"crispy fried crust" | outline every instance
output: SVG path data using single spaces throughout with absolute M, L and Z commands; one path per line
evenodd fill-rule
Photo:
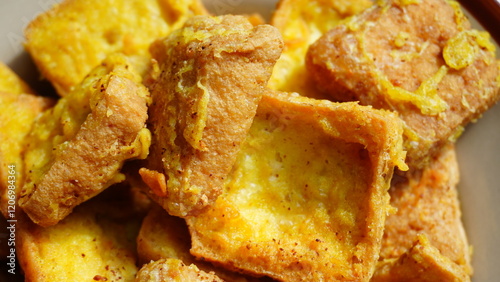
M 148 167 L 141 170 L 141 175 L 152 191 L 151 196 L 171 214 L 181 216 L 198 212 L 214 201 L 221 193 L 224 180 L 231 168 L 240 145 L 249 129 L 259 101 L 272 69 L 282 50 L 282 41 L 277 29 L 267 25 L 253 27 L 247 19 L 241 16 L 204 17 L 199 16 L 189 20 L 184 27 L 152 46 L 152 54 L 159 64 L 159 72 L 155 81 L 150 87 L 153 101 L 150 111 L 149 127 L 153 134 L 153 139 Z
M 150 58 L 148 52 L 149 44 L 158 38 L 165 36 L 174 29 L 179 27 L 190 16 L 207 13 L 199 0 L 131 0 L 127 1 L 117 0 L 66 0 L 39 16 L 25 29 L 26 39 L 26 49 L 30 53 L 43 76 L 53 84 L 60 95 L 65 96 L 74 89 L 93 68 L 97 66 L 111 53 L 122 52 L 128 56 L 138 70 L 145 69 Z
M 305 57 L 308 47 L 314 42 L 323 34 L 337 25 L 345 18 L 357 14 L 372 5 L 371 0 L 338 0 L 334 1 L 314 0 L 280 0 L 273 14 L 271 20 L 271 25 L 275 26 L 283 34 L 285 47 L 283 53 L 273 69 L 273 73 L 269 81 L 269 87 L 276 90 L 290 92 L 295 92 L 308 97 L 323 98 L 327 96 L 316 89 L 315 82 L 308 74 L 305 67 Z
M 135 239 L 143 216 L 134 206 L 133 197 L 127 187 L 120 186 L 112 188 L 76 208 L 73 213 L 54 226 L 42 227 L 35 224 L 24 214 L 20 210 L 17 227 L 16 250 L 20 265 L 23 270 L 26 281 L 133 281 L 138 270 Z
M 125 60 L 120 56 L 106 61 L 102 66 L 96 69 L 96 73 L 105 72 L 88 78 L 97 84 L 90 83 L 89 89 L 81 89 L 70 95 L 84 97 L 82 103 L 78 104 L 67 103 L 77 99 L 73 97 L 61 99 L 53 110 L 48 111 L 36 122 L 35 127 L 40 126 L 27 137 L 29 145 L 26 158 L 27 180 L 18 203 L 35 223 L 44 226 L 54 225 L 70 213 L 74 207 L 99 193 L 114 183 L 123 181 L 124 176 L 119 173 L 124 161 L 139 157 L 143 158 L 147 155 L 150 138 L 150 133 L 145 127 L 147 116 L 147 104 L 148 91 L 140 82 L 132 79 L 139 79 L 135 73 L 129 70 Z M 67 116 L 79 116 L 78 119 L 84 119 L 80 126 L 76 120 L 69 120 Z M 89 115 L 80 115 L 89 110 Z M 46 140 L 48 134 L 52 139 Z
M 408 152 L 408 162 L 410 167 L 423 168 L 431 157 L 438 153 L 440 148 L 447 142 L 457 138 L 467 123 L 477 118 L 500 98 L 498 88 L 499 64 L 495 59 L 495 48 L 487 33 L 471 30 L 470 25 L 456 2 L 443 0 L 424 0 L 422 1 L 384 1 L 358 16 L 328 32 L 308 49 L 307 66 L 320 87 L 335 99 L 346 101 L 359 100 L 362 104 L 397 111 L 406 124 L 405 135 L 405 148 Z
M 189 281 L 196 282 L 200 281 L 221 282 L 225 281 L 216 276 L 212 271 L 208 273 L 197 268 L 197 266 L 193 264 L 189 265 L 185 265 L 180 259 L 161 259 L 143 266 L 138 273 L 135 282 L 147 282 L 180 281 Z
M 410 248 L 397 259 L 384 261 L 379 267 L 370 282 L 425 282 L 446 281 L 465 282 L 470 281 L 470 278 L 463 269 L 447 257 L 442 255 L 439 250 L 430 244 L 425 235 L 421 235 Z
M 396 213 L 388 216 L 385 225 L 384 237 L 380 255 L 381 260 L 398 258 L 409 249 L 420 234 L 425 234 L 432 245 L 438 249 L 441 254 L 464 269 L 465 274 L 472 274 L 470 251 L 461 218 L 461 213 L 457 191 L 457 184 L 459 180 L 459 171 L 455 149 L 452 144 L 447 144 L 437 157 L 431 161 L 430 166 L 421 171 L 408 173 L 407 179 L 396 177 L 390 190 L 391 200 L 391 205 L 397 209 Z
M 326 279 L 333 281 L 368 281 L 373 273 L 380 248 L 385 215 L 389 206 L 389 196 L 387 192 L 395 164 L 404 166 L 404 153 L 402 149 L 402 124 L 392 113 L 381 111 L 351 103 L 336 103 L 311 99 L 283 93 L 275 93 L 263 97 L 254 122 L 226 184 L 225 191 L 211 208 L 197 216 L 188 217 L 187 221 L 192 237 L 192 253 L 199 258 L 215 262 L 227 268 L 259 275 L 267 275 L 279 280 L 290 281 L 301 279 L 307 281 L 319 281 Z

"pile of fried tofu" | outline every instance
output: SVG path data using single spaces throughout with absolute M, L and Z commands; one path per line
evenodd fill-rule
M 35 92 L 5 65 L 0 65 L 0 202 L 0 212 L 8 218 L 12 191 L 7 185 L 9 168 L 16 167 L 17 256 L 26 281 L 457 281 L 471 281 L 471 251 L 461 219 L 457 188 L 460 176 L 454 144 L 468 123 L 476 120 L 500 99 L 500 62 L 495 57 L 495 47 L 487 32 L 473 29 L 457 2 L 450 0 L 334 0 L 280 0 L 268 25 L 259 15 L 211 15 L 199 0 L 66 0 L 36 18 L 27 26 L 25 47 L 44 79 L 50 82 L 58 97 Z

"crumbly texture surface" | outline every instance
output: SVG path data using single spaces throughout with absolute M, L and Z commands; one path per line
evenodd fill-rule
M 123 181 L 125 177 L 119 172 L 125 160 L 146 157 L 150 140 L 150 133 L 145 127 L 147 116 L 147 101 L 149 94 L 145 86 L 141 85 L 139 76 L 131 70 L 122 56 L 111 58 L 98 67 L 82 86 L 66 98 L 61 99 L 55 107 L 45 112 L 34 124 L 34 129 L 26 138 L 26 148 L 25 159 L 27 180 L 22 189 L 19 205 L 35 223 L 44 226 L 54 225 L 70 213 L 74 207 L 94 196 L 115 183 Z
M 459 181 L 459 169 L 456 157 L 456 152 L 453 144 L 447 144 L 436 158 L 432 160 L 429 166 L 422 171 L 408 173 L 406 177 L 395 176 L 390 190 L 391 204 L 397 211 L 387 217 L 380 255 L 380 260 L 398 258 L 409 249 L 421 234 L 425 234 L 429 240 L 430 244 L 437 248 L 442 255 L 448 258 L 454 263 L 463 268 L 465 273 L 471 274 L 471 253 L 461 218 L 461 211 L 457 191 L 457 185 Z
M 396 282 L 400 281 L 417 282 L 452 281 L 457 282 L 466 282 L 471 281 L 464 269 L 459 266 L 441 253 L 437 248 L 430 244 L 425 235 L 421 235 L 410 248 L 399 257 L 400 258 L 385 261 L 380 265 L 375 274 L 371 280 L 373 282 Z
M 286 281 L 300 279 L 312 281 L 327 279 L 334 281 L 356 280 L 368 281 L 374 270 L 383 233 L 383 225 L 389 202 L 388 190 L 394 167 L 398 165 L 404 167 L 402 147 L 402 124 L 392 113 L 381 111 L 351 103 L 338 104 L 327 101 L 320 101 L 285 93 L 273 93 L 263 97 L 254 122 L 226 184 L 224 192 L 212 207 L 200 215 L 188 217 L 187 221 L 192 237 L 192 252 L 196 257 L 220 264 L 227 268 Z
M 79 84 L 92 69 L 97 66 L 109 55 L 116 52 L 121 52 L 128 56 L 138 70 L 146 72 L 150 56 L 148 52 L 149 45 L 155 40 L 166 35 L 183 24 L 186 19 L 190 16 L 207 13 L 199 0 L 178 1 L 174 0 L 133 0 L 129 1 L 115 0 L 66 0 L 39 16 L 25 29 L 26 39 L 26 48 L 44 77 L 54 85 L 59 95 L 64 96 L 71 92 L 75 86 Z
M 149 282 L 172 281 L 180 282 L 187 281 L 197 282 L 199 281 L 220 282 L 224 281 L 217 276 L 212 272 L 208 273 L 197 268 L 194 264 L 188 265 L 184 264 L 180 259 L 161 259 L 160 260 L 152 262 L 143 266 L 138 273 L 135 282 Z
M 405 148 L 408 152 L 408 162 L 410 167 L 423 168 L 431 157 L 436 154 L 445 143 L 458 137 L 467 123 L 477 118 L 499 99 L 499 64 L 495 57 L 495 48 L 488 33 L 470 29 L 470 24 L 456 2 L 444 0 L 424 0 L 422 1 L 383 1 L 328 32 L 312 45 L 307 54 L 307 66 L 319 87 L 335 99 L 343 101 L 359 101 L 363 104 L 398 112 L 405 123 Z
M 255 115 L 256 109 L 274 65 L 282 51 L 282 40 L 278 31 L 267 24 L 254 27 L 244 16 L 225 16 L 217 17 L 199 16 L 189 19 L 185 26 L 164 39 L 156 42 L 152 47 L 153 56 L 158 62 L 158 73 L 152 75 L 153 81 L 150 86 L 153 102 L 149 110 L 150 116 L 148 123 L 153 135 L 151 150 L 147 168 L 140 171 L 143 179 L 151 188 L 151 196 L 171 214 L 182 217 L 198 212 L 214 202 L 222 191 L 223 183 L 233 164 L 240 144 L 244 139 Z
M 133 281 L 138 270 L 135 239 L 137 235 L 143 215 L 134 208 L 133 196 L 128 188 L 119 186 L 105 192 L 77 207 L 70 215 L 54 226 L 42 227 L 30 221 L 24 213 L 18 212 L 22 217 L 18 218 L 16 245 L 18 259 L 24 273 L 26 281 Z

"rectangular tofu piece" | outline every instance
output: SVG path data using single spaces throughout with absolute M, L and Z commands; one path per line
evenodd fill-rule
M 224 192 L 212 207 L 200 214 L 186 218 L 192 237 L 192 254 L 201 259 L 214 262 L 228 268 L 256 275 L 266 275 L 282 281 L 322 281 L 368 281 L 373 273 L 380 249 L 385 217 L 389 207 L 388 190 L 395 165 L 405 168 L 402 146 L 402 125 L 400 120 L 392 113 L 350 103 L 338 103 L 316 100 L 286 93 L 275 93 L 263 97 L 252 126 L 231 173 L 227 179 Z
M 358 101 L 362 104 L 398 112 L 405 123 L 405 148 L 408 152 L 407 162 L 411 168 L 419 169 L 425 167 L 429 160 L 438 153 L 441 147 L 450 140 L 456 140 L 467 123 L 478 118 L 500 98 L 499 87 L 500 64 L 495 58 L 495 47 L 488 33 L 471 29 L 469 22 L 461 10 L 457 2 L 444 0 L 424 0 L 420 1 L 380 1 L 370 9 L 329 31 L 313 44 L 307 54 L 307 67 L 319 87 L 333 98 L 342 101 Z
M 344 19 L 359 13 L 373 4 L 370 0 L 338 0 L 334 1 L 314 0 L 281 0 L 277 5 L 276 9 L 273 13 L 270 24 L 276 27 L 283 34 L 285 47 L 283 53 L 273 69 L 273 73 L 269 81 L 269 88 L 276 90 L 290 92 L 296 92 L 304 96 L 318 98 L 328 97 L 316 89 L 316 85 L 312 77 L 308 75 L 305 65 L 305 56 L 309 46 L 313 43 L 323 34 L 337 25 Z
M 370 282 L 429 282 L 442 281 L 465 282 L 471 281 L 465 270 L 447 257 L 441 254 L 437 248 L 430 244 L 425 235 L 420 235 L 413 245 L 404 253 L 399 258 L 384 261 L 380 264 L 376 272 Z
M 35 120 L 38 115 L 53 105 L 55 103 L 51 99 L 35 95 L 31 88 L 8 67 L 0 62 L 0 104 L 3 108 L 0 112 L 0 211 L 4 217 L 9 218 L 14 214 L 13 206 L 14 207 L 24 181 L 24 164 L 22 158 L 22 154 L 25 148 L 23 141 L 30 131 Z
M 27 178 L 20 195 L 19 205 L 35 223 L 44 226 L 54 225 L 70 213 L 74 207 L 96 195 L 113 184 L 123 181 L 126 177 L 119 171 L 126 160 L 146 157 L 151 138 L 150 133 L 145 127 L 147 118 L 147 105 L 149 98 L 149 92 L 141 82 L 141 78 L 132 68 L 126 59 L 120 55 L 112 55 L 98 67 L 71 93 L 59 100 L 55 107 L 44 112 L 35 122 L 32 130 L 25 139 L 26 149 L 24 156 L 26 174 Z
M 173 30 L 179 27 L 190 16 L 207 13 L 199 0 L 88 0 L 66 0 L 40 15 L 28 25 L 25 31 L 26 39 L 25 47 L 45 78 L 51 82 L 61 96 L 65 96 L 73 90 L 93 68 L 98 66 L 111 53 L 121 52 L 128 56 L 136 68 L 141 72 L 146 70 L 150 57 L 148 50 L 151 43 L 158 38 L 165 36 Z
M 18 219 L 16 245 L 18 260 L 27 281 L 133 281 L 138 270 L 135 239 L 143 216 L 134 210 L 133 198 L 128 187 L 118 186 L 111 189 L 76 208 L 73 213 L 54 226 L 44 227 L 35 224 L 24 214 L 19 211 L 22 216 Z
M 272 69 L 282 50 L 281 34 L 273 27 L 268 25 L 253 26 L 244 16 L 229 16 L 215 17 L 201 16 L 190 18 L 183 27 L 164 39 L 157 41 L 152 47 L 153 56 L 158 62 L 157 74 L 153 73 L 150 88 L 153 101 L 149 111 L 150 117 L 148 124 L 153 136 L 148 166 L 140 171 L 143 179 L 151 188 L 150 195 L 172 215 L 183 217 L 198 212 L 213 203 L 222 191 L 223 183 L 233 164 L 241 143 L 244 139 L 255 115 L 256 109 L 271 73 Z
M 195 282 L 221 282 L 226 281 L 219 278 L 215 273 L 202 271 L 195 264 L 188 265 L 184 264 L 180 259 L 162 259 L 148 263 L 141 268 L 138 273 L 135 282 L 153 282 L 176 281 L 180 282 L 184 281 Z
M 461 212 L 457 189 L 457 185 L 459 181 L 459 170 L 454 144 L 447 144 L 442 150 L 437 157 L 433 158 L 428 167 L 421 171 L 408 172 L 405 177 L 398 176 L 394 177 L 392 186 L 390 190 L 391 204 L 397 211 L 387 217 L 380 255 L 381 260 L 398 258 L 411 247 L 419 235 L 425 234 L 432 245 L 439 250 L 441 254 L 464 269 L 465 273 L 472 274 L 470 250 L 467 238 L 461 218 Z

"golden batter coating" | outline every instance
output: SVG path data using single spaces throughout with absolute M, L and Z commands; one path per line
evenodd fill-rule
M 153 135 L 148 167 L 140 171 L 143 179 L 151 188 L 151 196 L 172 215 L 185 216 L 198 212 L 215 201 L 222 191 L 223 183 L 233 164 L 241 142 L 244 140 L 255 114 L 257 106 L 268 80 L 273 66 L 281 53 L 282 41 L 280 34 L 275 28 L 268 25 L 261 25 L 254 27 L 244 16 L 225 16 L 217 17 L 200 16 L 189 19 L 185 26 L 164 39 L 156 42 L 152 47 L 153 56 L 158 62 L 158 73 L 151 74 L 154 81 L 150 87 L 153 103 L 150 108 L 150 118 L 148 123 Z
M 20 216 L 18 220 L 16 244 L 17 255 L 25 276 L 26 281 L 133 281 L 138 270 L 135 239 L 143 216 L 134 206 L 134 198 L 128 186 L 116 186 L 75 208 L 74 212 L 54 226 L 42 227 L 35 224 L 24 214 L 19 211 Z
M 60 96 L 64 96 L 71 92 L 85 77 L 93 68 L 98 66 L 111 53 L 121 52 L 127 55 L 139 72 L 145 72 L 150 59 L 148 51 L 149 45 L 158 38 L 165 36 L 183 24 L 192 15 L 207 14 L 200 0 L 194 0 L 85 0 L 66 0 L 39 16 L 25 29 L 26 39 L 26 49 L 31 55 L 43 76 L 53 84 Z
M 124 180 L 125 176 L 119 172 L 126 159 L 146 158 L 151 137 L 146 127 L 148 90 L 141 84 L 139 75 L 132 71 L 127 61 L 121 56 L 112 56 L 93 72 L 74 92 L 59 100 L 55 107 L 47 111 L 35 122 L 32 132 L 27 136 L 25 158 L 27 178 L 18 203 L 35 223 L 44 226 L 54 225 L 70 213 L 74 207 L 94 196 L 113 184 Z
M 469 282 L 470 278 L 465 271 L 454 262 L 447 257 L 441 254 L 439 250 L 429 243 L 425 235 L 421 235 L 410 248 L 398 258 L 384 261 L 380 265 L 370 281 L 373 282 L 429 282 L 442 281 Z
M 320 87 L 335 99 L 346 101 L 360 100 L 361 104 L 397 111 L 405 123 L 405 148 L 408 152 L 408 163 L 410 167 L 423 168 L 431 157 L 436 154 L 445 143 L 458 137 L 467 123 L 477 118 L 500 98 L 499 91 L 499 64 L 495 58 L 495 48 L 488 33 L 470 29 L 470 24 L 455 1 L 443 0 L 401 1 L 384 1 L 330 31 L 310 47 L 307 57 L 307 66 Z
M 197 266 L 193 264 L 188 266 L 178 259 L 160 259 L 160 260 L 152 262 L 143 266 L 138 273 L 135 282 L 155 282 L 174 281 L 181 282 L 185 281 L 196 282 L 200 282 L 204 281 L 209 282 L 221 282 L 225 281 L 221 279 L 212 272 L 208 273 L 197 268 Z
M 405 168 L 402 146 L 402 123 L 393 113 L 377 110 L 354 103 L 334 103 L 281 93 L 263 96 L 254 122 L 226 184 L 224 193 L 218 198 L 215 204 L 204 212 L 186 219 L 192 236 L 192 253 L 197 257 L 237 271 L 242 271 L 255 275 L 267 275 L 275 279 L 286 281 L 319 281 L 326 279 L 333 281 L 368 281 L 374 270 L 380 248 L 385 217 L 389 207 L 389 196 L 387 192 L 395 165 Z
M 9 208 L 13 216 L 14 214 L 14 208 L 22 186 L 24 182 L 24 164 L 22 160 L 22 154 L 24 147 L 23 140 L 29 132 L 36 117 L 42 112 L 53 105 L 53 101 L 48 98 L 36 96 L 31 88 L 8 67 L 0 62 L 0 104 L 3 108 L 0 112 L 0 211 L 4 217 L 10 218 Z
M 394 259 L 399 257 L 409 250 L 420 234 L 425 234 L 433 246 L 437 248 L 442 255 L 448 258 L 454 263 L 462 267 L 465 273 L 471 274 L 472 272 L 469 246 L 461 219 L 461 211 L 457 191 L 457 185 L 459 181 L 459 169 L 453 144 L 447 144 L 436 158 L 432 160 L 429 166 L 422 171 L 411 172 L 406 175 L 407 179 L 396 176 L 390 189 L 391 205 L 398 210 L 387 217 L 380 255 L 380 260 Z

